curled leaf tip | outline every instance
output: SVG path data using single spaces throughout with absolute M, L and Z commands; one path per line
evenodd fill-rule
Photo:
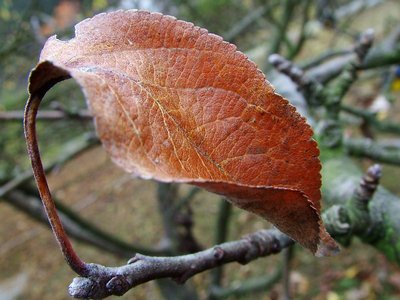
M 334 256 L 340 253 L 340 248 L 333 238 L 328 234 L 324 227 L 321 227 L 321 231 L 320 236 L 321 236 L 315 256 L 320 257 L 330 256 Z

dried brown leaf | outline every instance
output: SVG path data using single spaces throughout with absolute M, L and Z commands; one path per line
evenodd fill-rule
M 114 161 L 127 171 L 139 176 L 167 182 L 185 182 L 194 184 L 227 197 L 237 206 L 260 215 L 314 253 L 326 255 L 337 250 L 337 246 L 323 227 L 320 217 L 320 171 L 319 152 L 310 127 L 288 102 L 276 93 L 256 66 L 232 45 L 206 30 L 168 16 L 140 11 L 119 11 L 98 15 L 77 25 L 75 38 L 65 42 L 52 37 L 47 42 L 42 51 L 39 64 L 32 74 L 30 84 L 30 94 L 43 94 L 54 83 L 70 76 L 78 82 L 84 91 L 89 107 L 94 116 L 98 135 Z

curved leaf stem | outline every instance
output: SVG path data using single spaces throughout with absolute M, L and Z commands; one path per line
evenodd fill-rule
M 74 250 L 63 227 L 59 217 L 50 191 L 48 185 L 41 158 L 37 140 L 36 129 L 36 115 L 44 93 L 31 95 L 26 104 L 24 116 L 24 128 L 26 143 L 27 141 L 28 154 L 30 158 L 34 175 L 43 204 L 50 224 L 64 256 L 64 257 L 71 268 L 78 274 L 82 276 L 87 276 L 89 273 L 89 265 L 82 261 Z

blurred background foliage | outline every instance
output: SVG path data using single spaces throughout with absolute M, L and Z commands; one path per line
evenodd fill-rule
M 243 0 L 88 0 L 0 0 L 0 113 L 14 111 L 21 112 L 27 98 L 26 86 L 29 72 L 37 63 L 41 48 L 48 37 L 56 33 L 61 40 L 73 37 L 73 24 L 104 11 L 135 8 L 163 12 L 194 23 L 233 42 L 265 71 L 268 79 L 274 77 L 273 71 L 267 60 L 269 54 L 278 53 L 293 60 L 300 65 L 305 65 L 329 52 L 349 49 L 362 31 L 372 26 L 376 31 L 377 42 L 382 41 L 400 22 L 400 2 L 395 0 L 380 1 L 376 0 L 287 0 L 283 1 Z M 161 237 L 159 223 L 147 222 L 152 208 L 136 207 L 130 196 L 143 184 L 134 182 L 112 167 L 98 148 L 54 175 L 52 183 L 59 198 L 71 205 L 79 205 L 80 198 L 98 203 L 81 212 L 87 217 L 95 219 L 97 224 L 131 240 L 137 239 L 139 234 L 130 232 L 135 226 L 122 221 L 139 218 L 137 225 L 145 229 L 140 239 L 151 244 Z M 312 257 L 303 253 L 294 262 L 293 288 L 297 293 L 296 299 L 398 299 L 400 295 L 400 272 L 374 251 L 357 244 L 340 258 L 316 263 Z M 0 206 L 0 271 L 0 300 L 3 295 L 1 281 L 24 270 L 32 252 L 32 259 L 40 258 L 43 247 L 50 247 L 57 259 L 44 258 L 50 273 L 38 276 L 53 288 L 40 288 L 43 282 L 39 280 L 34 288 L 25 283 L 23 291 L 15 294 L 21 299 L 68 299 L 65 290 L 71 276 L 66 265 L 57 266 L 62 261 L 48 231 L 39 233 L 45 236 L 39 239 L 36 233 L 5 251 L 2 247 L 34 226 L 24 215 L 2 202 Z M 363 73 L 359 83 L 348 95 L 349 103 L 368 109 L 374 102 L 382 119 L 390 117 L 400 122 L 398 105 L 400 85 L 398 67 L 394 65 Z M 10 120 L 0 119 L 0 186 L 29 169 L 22 129 L 22 118 Z M 68 118 L 55 121 L 38 121 L 38 134 L 45 164 L 55 160 L 68 141 L 94 129 L 90 122 Z M 85 101 L 79 87 L 70 80 L 58 85 L 47 94 L 40 110 L 55 110 L 73 114 L 85 108 Z M 213 226 L 204 215 L 217 213 L 217 200 L 203 192 L 196 199 L 195 223 L 199 226 L 195 231 L 202 244 L 211 246 Z M 261 220 L 235 209 L 232 219 L 235 225 L 229 234 L 232 239 L 266 225 Z M 274 271 L 268 258 L 269 264 L 242 267 L 238 273 L 230 265 L 224 283 L 231 282 L 238 285 L 245 276 Z M 159 295 L 151 283 L 125 295 L 126 299 L 159 299 Z M 387 166 L 384 184 L 399 193 L 398 179 L 400 175 L 398 168 Z M 94 250 L 79 245 L 79 250 L 95 261 L 107 260 Z M 141 200 L 150 204 L 155 195 L 155 186 L 145 185 L 148 189 Z M 282 299 L 278 289 L 270 289 L 263 299 Z M 207 278 L 200 276 L 194 279 L 194 285 L 207 285 Z M 345 131 L 350 136 L 360 134 L 359 127 L 351 127 Z M 112 226 L 106 226 L 102 220 L 109 220 L 113 215 L 118 217 Z M 39 263 L 30 266 L 35 270 L 47 268 Z M 205 288 L 198 293 L 202 299 L 208 298 Z M 384 97 L 382 104 L 376 104 L 378 96 Z M 110 265 L 121 261 L 109 258 Z M 324 274 L 317 279 L 316 272 Z M 253 299 L 251 295 L 240 299 Z

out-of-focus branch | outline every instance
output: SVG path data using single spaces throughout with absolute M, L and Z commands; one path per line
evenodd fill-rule
M 336 9 L 335 13 L 335 17 L 339 19 L 346 17 L 350 17 L 355 15 L 359 13 L 361 11 L 367 8 L 371 8 L 383 2 L 383 0 L 357 0 L 344 4 L 337 9 Z
M 346 54 L 351 54 L 353 50 L 351 49 L 346 49 L 340 50 L 329 50 L 316 57 L 304 62 L 299 64 L 299 67 L 304 70 L 307 70 L 311 68 L 316 67 L 325 61 L 333 58 L 339 56 L 348 55 Z
M 75 138 L 68 142 L 62 147 L 61 153 L 56 160 L 45 167 L 45 171 L 48 172 L 72 159 L 81 153 L 87 150 L 95 145 L 99 144 L 98 140 L 92 133 L 87 133 Z M 33 174 L 31 170 L 29 170 L 17 176 L 10 180 L 2 186 L 0 186 L 0 198 L 6 195 L 11 191 L 25 184 L 29 180 L 33 179 Z
M 363 62 L 372 44 L 374 35 L 372 30 L 366 30 L 361 36 L 354 49 L 355 56 L 342 68 L 338 77 L 331 85 L 324 85 L 310 76 L 301 69 L 296 66 L 290 61 L 277 54 L 272 55 L 268 58 L 272 65 L 279 71 L 287 75 L 296 84 L 303 94 L 310 108 L 321 107 L 325 107 L 325 117 L 319 123 L 316 129 L 321 139 L 321 144 L 331 148 L 340 146 L 342 142 L 342 136 L 341 127 L 339 123 L 339 115 L 341 108 L 341 102 L 344 96 L 357 78 L 357 72 L 359 67 Z
M 146 247 L 132 245 L 121 240 L 110 234 L 106 233 L 89 222 L 83 220 L 80 216 L 69 209 L 58 201 L 56 201 L 60 217 L 67 232 L 72 237 L 78 240 L 123 258 L 128 258 L 137 252 L 145 253 L 149 255 L 160 255 L 165 254 L 164 252 L 145 248 Z M 11 205 L 26 213 L 30 216 L 43 223 L 49 226 L 43 207 L 39 198 L 25 193 L 19 190 L 13 190 L 3 197 L 4 200 Z
M 389 259 L 400 265 L 400 245 L 399 241 L 400 221 L 398 217 L 400 213 L 400 198 L 386 190 L 380 186 L 376 189 L 376 184 L 368 184 L 369 193 L 370 200 L 360 206 L 357 194 L 357 189 L 361 188 L 364 189 L 363 184 L 359 184 L 360 171 L 353 161 L 341 154 L 337 154 L 324 161 L 322 172 L 323 183 L 322 190 L 326 205 L 332 205 L 329 209 L 339 222 L 332 222 L 325 220 L 326 224 L 330 225 L 334 224 L 338 233 L 341 229 L 343 234 L 338 234 L 335 238 L 342 243 L 349 244 L 352 235 L 356 235 L 360 237 L 364 243 L 372 245 L 386 255 Z M 372 180 L 368 179 L 366 181 L 375 181 L 379 180 L 379 172 L 372 171 Z M 365 178 L 371 176 L 368 173 Z M 368 214 L 364 209 L 368 208 Z M 357 212 L 353 211 L 356 207 Z M 328 231 L 333 230 L 328 228 Z
M 42 110 L 44 111 L 39 111 L 37 115 L 37 119 L 45 121 L 54 121 L 70 119 L 81 120 L 85 121 L 92 120 L 92 115 L 86 110 L 75 111 L 77 112 L 71 111 L 72 112 L 61 110 Z M 19 122 L 23 120 L 24 111 L 0 111 L 0 121 L 17 121 Z
M 180 204 L 177 210 L 176 202 L 180 203 L 178 195 L 178 186 L 175 184 L 158 182 L 157 198 L 159 206 L 159 211 L 162 218 L 165 235 L 162 241 L 161 248 L 168 249 L 174 254 L 185 253 L 191 253 L 200 250 L 200 246 L 193 235 L 192 228 L 193 227 L 192 212 L 186 200 L 186 205 Z M 191 193 L 187 195 L 193 197 L 195 193 Z M 188 196 L 182 199 L 187 200 Z
M 266 11 L 271 9 L 271 7 L 267 5 L 262 5 L 262 6 L 250 11 L 250 13 L 248 14 L 242 19 L 235 24 L 229 31 L 222 35 L 226 41 L 232 42 L 241 34 L 262 16 L 266 13 Z
M 303 47 L 307 39 L 307 37 L 306 26 L 309 20 L 312 1 L 310 0 L 305 0 L 303 5 L 304 5 L 302 12 L 302 20 L 301 22 L 299 36 L 293 48 L 289 51 L 288 55 L 287 55 L 289 59 L 293 59 L 294 58 L 299 54 Z
M 381 67 L 388 66 L 400 63 L 400 43 L 395 50 L 394 48 L 392 51 L 388 51 L 384 52 L 379 55 L 369 57 L 369 59 L 365 61 L 365 63 L 360 66 L 360 69 L 369 69 Z
M 377 130 L 380 131 L 389 133 L 400 134 L 400 124 L 391 122 L 389 121 L 381 121 L 377 119 L 376 114 L 365 110 L 363 110 L 342 104 L 341 106 L 341 110 L 348 113 L 363 119 L 363 120 Z
M 378 164 L 376 164 L 370 167 L 369 167 L 367 171 L 362 178 L 359 185 L 355 190 L 353 199 L 352 203 L 357 207 L 357 211 L 363 211 L 364 213 L 368 213 L 368 204 L 373 195 L 377 189 L 379 184 L 380 179 L 382 175 L 382 167 Z
M 181 198 L 170 208 L 169 208 L 167 213 L 171 215 L 176 214 L 181 209 L 185 206 L 187 206 L 190 202 L 201 190 L 200 188 L 194 187 L 186 194 L 186 195 Z
M 178 196 L 178 185 L 171 183 L 165 183 L 159 182 L 157 185 L 157 199 L 159 207 L 159 211 L 163 222 L 164 236 L 160 243 L 161 249 L 167 250 L 174 255 L 185 253 L 191 253 L 201 250 L 200 246 L 194 236 L 192 230 L 193 225 L 192 212 L 189 205 L 189 200 L 185 201 L 187 204 L 180 204 L 178 209 L 175 202 L 182 203 Z M 161 292 L 165 299 L 178 300 L 183 300 L 188 299 L 197 300 L 198 296 L 195 288 L 190 283 L 183 287 L 178 286 L 172 282 L 161 278 L 157 282 Z
M 366 69 L 385 66 L 398 63 L 400 62 L 400 26 L 397 26 L 381 43 L 371 49 L 366 58 L 364 63 L 360 68 Z
M 344 67 L 336 81 L 331 85 L 327 87 L 327 91 L 323 93 L 327 96 L 327 99 L 325 105 L 327 109 L 327 112 L 331 119 L 337 120 L 340 109 L 341 102 L 344 96 L 348 91 L 352 84 L 356 81 L 357 77 L 357 72 L 359 67 L 364 61 L 366 56 L 372 45 L 374 38 L 374 32 L 371 28 L 362 33 L 360 39 L 354 48 L 354 52 L 356 55 L 355 59 L 350 61 Z
M 65 227 L 67 232 L 73 237 L 86 243 L 124 258 L 130 258 L 136 251 L 152 255 L 161 255 L 166 253 L 162 251 L 154 250 L 139 246 L 136 247 L 117 238 L 103 231 L 89 222 L 85 221 L 77 214 L 56 200 L 56 204 L 60 212 L 61 218 Z M 48 221 L 42 206 L 40 199 L 36 196 L 25 193 L 19 189 L 26 185 L 33 177 L 32 171 L 27 171 L 12 179 L 0 187 L 0 199 L 4 199 L 8 203 L 44 224 L 48 225 Z M 65 163 L 78 155 L 99 143 L 98 139 L 91 133 L 86 133 L 68 142 L 61 148 L 62 150 L 58 158 L 53 162 L 44 169 L 48 172 L 57 167 Z
M 213 287 L 211 291 L 211 296 L 212 294 L 213 299 L 225 299 L 234 296 L 238 297 L 240 296 L 244 296 L 248 294 L 254 294 L 258 292 L 264 292 L 271 289 L 282 277 L 282 266 L 278 265 L 275 270 L 271 275 L 262 277 L 249 279 L 241 282 L 241 284 L 239 285 L 226 288 L 217 287 Z
M 232 204 L 225 199 L 221 197 L 220 204 L 217 219 L 216 229 L 215 244 L 219 244 L 224 243 L 227 239 L 230 220 L 231 215 L 232 211 Z M 213 296 L 212 289 L 220 287 L 223 274 L 223 270 L 222 266 L 221 266 L 214 269 L 211 274 L 210 297 L 210 299 L 214 299 Z
M 382 67 L 398 63 L 400 63 L 400 26 L 394 29 L 385 40 L 370 50 L 364 61 L 358 68 L 361 69 L 369 69 L 378 67 Z M 354 59 L 355 54 L 351 53 L 331 60 L 308 70 L 306 74 L 322 83 L 326 83 L 340 74 L 345 66 Z
M 296 83 L 299 88 L 303 88 L 310 84 L 312 80 L 312 79 L 308 77 L 302 69 L 298 67 L 289 60 L 278 54 L 271 54 L 269 57 L 269 62 L 273 65 L 276 70 L 286 75 L 295 83 Z
M 400 150 L 396 149 L 394 150 L 388 149 L 380 145 L 379 143 L 369 139 L 355 139 L 351 138 L 353 139 L 348 139 L 344 140 L 344 145 L 349 154 L 356 157 L 367 158 L 373 159 L 375 161 L 383 163 L 388 163 L 394 165 L 400 165 Z
M 400 151 L 400 139 L 392 138 L 381 138 L 380 140 L 379 138 L 379 143 L 382 147 L 387 149 L 398 150 Z
M 343 137 L 339 117 L 341 109 L 341 104 L 344 97 L 358 77 L 358 68 L 363 63 L 366 56 L 372 45 L 374 38 L 374 32 L 372 29 L 368 29 L 362 33 L 360 38 L 354 48 L 355 58 L 347 63 L 341 72 L 334 82 L 324 87 L 319 97 L 325 99 L 323 103 L 325 110 L 325 118 L 320 121 L 319 127 L 318 129 L 320 137 L 320 143 L 325 146 L 332 148 L 341 146 Z
M 323 85 L 317 81 L 310 77 L 300 68 L 290 61 L 278 54 L 273 54 L 269 56 L 269 62 L 273 65 L 275 69 L 289 77 L 293 81 L 304 96 L 304 98 L 308 105 L 309 109 L 323 105 L 326 100 L 324 96 Z
M 288 300 L 292 299 L 291 295 L 290 280 L 291 267 L 294 254 L 294 248 L 295 247 L 291 246 L 283 250 L 283 278 L 283 298 L 284 300 Z
M 292 46 L 287 37 L 287 30 L 293 15 L 296 6 L 296 2 L 292 0 L 285 0 L 282 10 L 283 10 L 283 15 L 279 19 L 279 21 L 273 16 L 271 11 L 267 11 L 267 16 L 270 21 L 275 25 L 275 32 L 270 43 L 270 47 L 268 51 L 267 58 L 271 54 L 275 53 L 279 53 L 281 48 L 282 42 L 287 42 L 289 48 L 293 47 Z M 263 69 L 264 70 L 269 69 L 268 59 Z

